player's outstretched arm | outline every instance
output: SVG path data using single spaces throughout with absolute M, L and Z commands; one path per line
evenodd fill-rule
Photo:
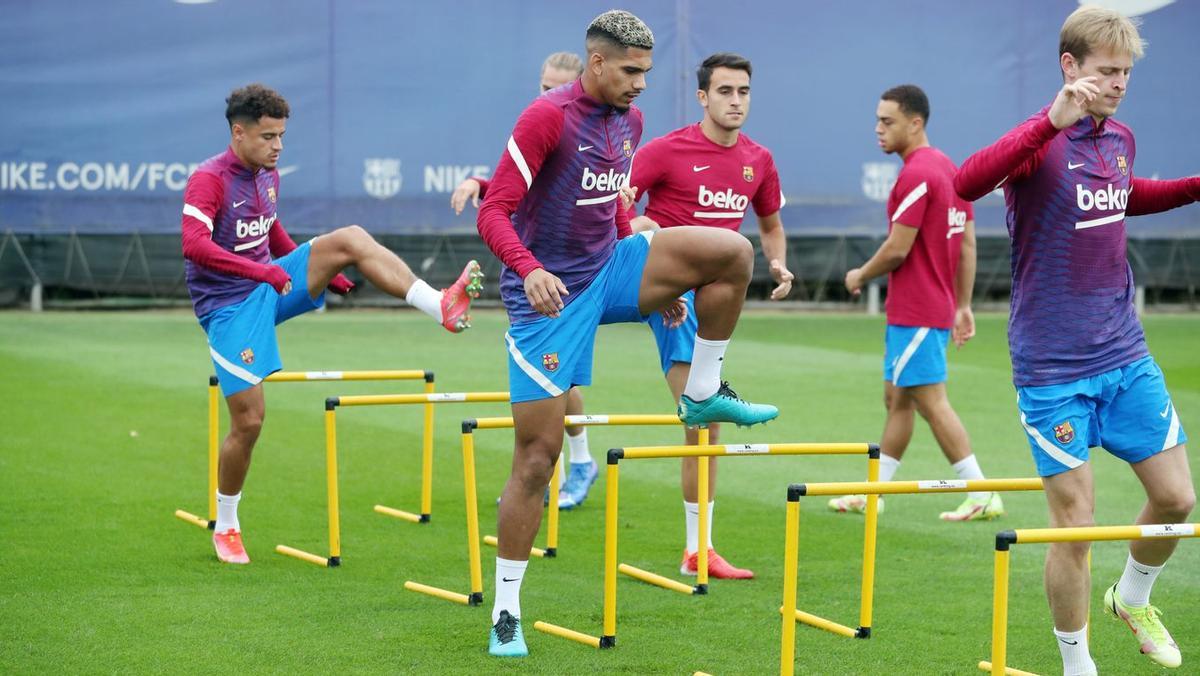
M 975 225 L 973 220 L 967 220 L 962 236 L 960 258 L 955 281 L 956 303 L 956 313 L 951 337 L 956 347 L 960 348 L 975 335 L 975 323 L 971 306 L 977 263 Z
M 478 208 L 480 200 L 485 196 L 487 182 L 484 178 L 472 177 L 466 179 L 458 185 L 451 195 L 451 206 L 456 215 L 460 215 L 465 207 L 468 200 L 471 201 L 474 207 Z
M 855 296 L 859 295 L 863 286 L 872 279 L 895 270 L 904 262 L 914 243 L 920 229 L 895 222 L 888 236 L 878 250 L 862 267 L 852 269 L 845 274 L 845 285 L 848 291 Z
M 1164 212 L 1185 205 L 1200 201 L 1200 176 L 1171 180 L 1158 180 L 1133 177 L 1127 206 L 1126 215 L 1133 216 Z

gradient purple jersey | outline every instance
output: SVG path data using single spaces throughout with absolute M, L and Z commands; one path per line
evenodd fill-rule
M 624 111 L 599 102 L 585 92 L 579 80 L 541 95 L 519 117 L 492 179 L 478 217 L 478 229 L 490 248 L 506 264 L 501 276 L 501 295 L 512 323 L 527 322 L 542 316 L 531 307 L 524 291 L 523 278 L 539 267 L 559 277 L 570 293 L 562 299 L 569 304 L 584 291 L 611 256 L 617 236 L 618 221 L 627 221 L 627 215 L 619 208 L 618 189 L 627 179 L 631 158 L 640 141 L 643 127 L 642 113 L 634 106 Z

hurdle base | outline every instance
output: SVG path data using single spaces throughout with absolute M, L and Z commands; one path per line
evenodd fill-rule
M 600 641 L 599 648 L 604 649 L 612 648 L 616 647 L 616 639 L 615 635 L 613 636 L 601 636 Z
M 871 638 L 871 627 L 864 627 L 860 626 L 856 631 L 855 638 L 863 639 L 867 639 Z
M 482 592 L 471 592 L 468 597 L 468 605 L 473 606 L 481 606 L 484 600 L 484 596 Z
M 552 558 L 556 556 L 556 549 L 543 549 L 536 547 L 531 547 L 530 556 L 541 558 Z M 484 544 L 494 547 L 498 547 L 498 538 L 493 535 L 485 535 L 483 539 Z
M 275 551 L 280 554 L 320 566 L 330 568 L 340 566 L 340 557 L 335 556 L 329 557 L 323 557 L 284 545 L 277 545 Z
M 601 648 L 601 638 L 579 632 L 556 625 L 541 621 L 536 621 L 533 626 L 538 631 L 570 640 L 596 648 Z
M 403 587 L 408 590 L 424 594 L 463 605 L 478 605 L 470 603 L 474 594 L 470 596 L 408 580 L 404 582 Z
M 420 515 L 378 504 L 374 506 L 374 512 L 387 516 L 415 523 L 424 523 L 429 521 L 429 514 L 424 514 Z
M 708 595 L 708 584 L 698 584 L 693 587 L 693 595 Z
M 1038 676 L 1032 672 L 1024 671 L 1009 667 L 1005 667 L 1005 674 L 1011 676 Z M 992 663 L 989 661 L 980 661 L 977 666 L 982 671 L 990 672 L 992 669 Z
M 177 509 L 174 513 L 175 517 L 180 519 L 185 522 L 206 529 L 215 529 L 215 522 L 207 520 L 181 509 Z
M 665 589 L 689 595 L 701 593 L 697 591 L 700 585 L 693 587 L 675 580 L 621 562 L 618 566 L 618 572 L 628 576 Z
M 556 558 L 557 552 L 557 548 L 551 547 L 547 547 L 544 551 L 544 558 Z
M 795 621 L 815 628 L 820 629 L 849 638 L 868 638 L 870 633 L 870 628 L 864 628 L 855 629 L 800 610 L 794 610 L 794 617 Z M 785 612 L 784 608 L 780 607 L 780 613 Z M 865 635 L 858 635 L 865 629 Z

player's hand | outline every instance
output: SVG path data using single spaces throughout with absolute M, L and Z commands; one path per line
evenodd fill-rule
M 778 259 L 773 259 L 769 265 L 769 272 L 771 276 L 778 285 L 770 294 L 770 299 L 774 301 L 782 300 L 788 296 L 792 288 L 794 276 Z
M 1095 76 L 1087 76 L 1079 79 L 1072 83 L 1063 85 L 1051 106 L 1048 115 L 1053 125 L 1060 130 L 1073 125 L 1088 114 L 1088 106 L 1101 93 Z
M 338 273 L 330 282 L 327 288 L 331 291 L 339 295 L 346 295 L 357 286 L 342 273 Z
M 532 307 L 542 315 L 556 319 L 565 305 L 561 298 L 569 293 L 565 286 L 558 277 L 548 272 L 543 268 L 538 268 L 524 278 L 524 288 L 528 299 Z
M 267 266 L 266 278 L 264 281 L 272 286 L 279 295 L 284 296 L 290 293 L 292 288 L 290 275 L 280 266 L 271 264 Z
M 635 234 L 642 232 L 649 231 L 658 230 L 660 226 L 653 220 L 645 216 L 638 216 L 630 220 L 631 231 Z
M 663 320 L 664 326 L 672 329 L 677 328 L 683 324 L 688 317 L 687 303 L 685 299 L 681 297 L 676 299 L 670 304 L 662 310 Z
M 469 198 L 474 207 L 478 208 L 479 204 L 480 183 L 472 178 L 468 178 L 459 184 L 453 192 L 450 200 L 451 206 L 457 216 L 462 213 Z
M 855 268 L 850 270 L 846 273 L 844 282 L 846 288 L 855 298 L 861 294 L 861 290 L 864 285 L 865 281 L 862 276 L 861 268 Z
M 960 349 L 967 341 L 975 335 L 975 323 L 972 310 L 968 307 L 957 309 L 951 335 L 952 340 L 956 347 Z
M 621 208 L 623 210 L 628 211 L 633 204 L 637 201 L 637 193 L 638 189 L 636 186 L 632 187 L 624 184 L 618 191 Z

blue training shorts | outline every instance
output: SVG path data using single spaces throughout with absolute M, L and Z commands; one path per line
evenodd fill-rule
M 223 394 L 228 397 L 258 384 L 268 375 L 282 369 L 274 326 L 291 318 L 318 308 L 324 304 L 324 290 L 315 300 L 307 293 L 307 272 L 312 240 L 273 262 L 290 274 L 292 289 L 286 296 L 279 295 L 270 284 L 261 283 L 241 302 L 214 310 L 198 320 L 208 336 L 210 351 Z
M 558 318 L 542 317 L 532 321 L 512 325 L 504 337 L 508 353 L 510 402 L 514 403 L 544 399 L 561 395 L 574 385 L 589 385 L 591 381 L 592 360 L 595 334 L 600 324 L 643 321 L 645 317 L 638 312 L 638 300 L 642 274 L 649 251 L 652 232 L 645 232 L 618 241 L 611 257 L 586 289 L 563 310 Z
M 657 344 L 662 370 L 665 375 L 675 363 L 691 364 L 698 327 L 694 304 L 695 292 L 689 291 L 681 297 L 687 302 L 687 317 L 679 327 L 670 328 L 664 324 L 662 312 L 655 312 L 645 318 L 644 322 L 651 328 Z
M 942 383 L 947 380 L 946 351 L 950 330 L 937 328 L 890 325 L 886 327 L 885 339 L 884 380 L 898 387 L 910 387 Z
M 1129 463 L 1135 463 L 1186 442 L 1187 438 L 1166 388 L 1162 371 L 1150 355 L 1125 366 L 1068 383 L 1017 388 L 1020 420 L 1029 441 L 1039 476 L 1050 476 L 1081 466 L 1089 460 L 1089 448 L 1099 446 Z

